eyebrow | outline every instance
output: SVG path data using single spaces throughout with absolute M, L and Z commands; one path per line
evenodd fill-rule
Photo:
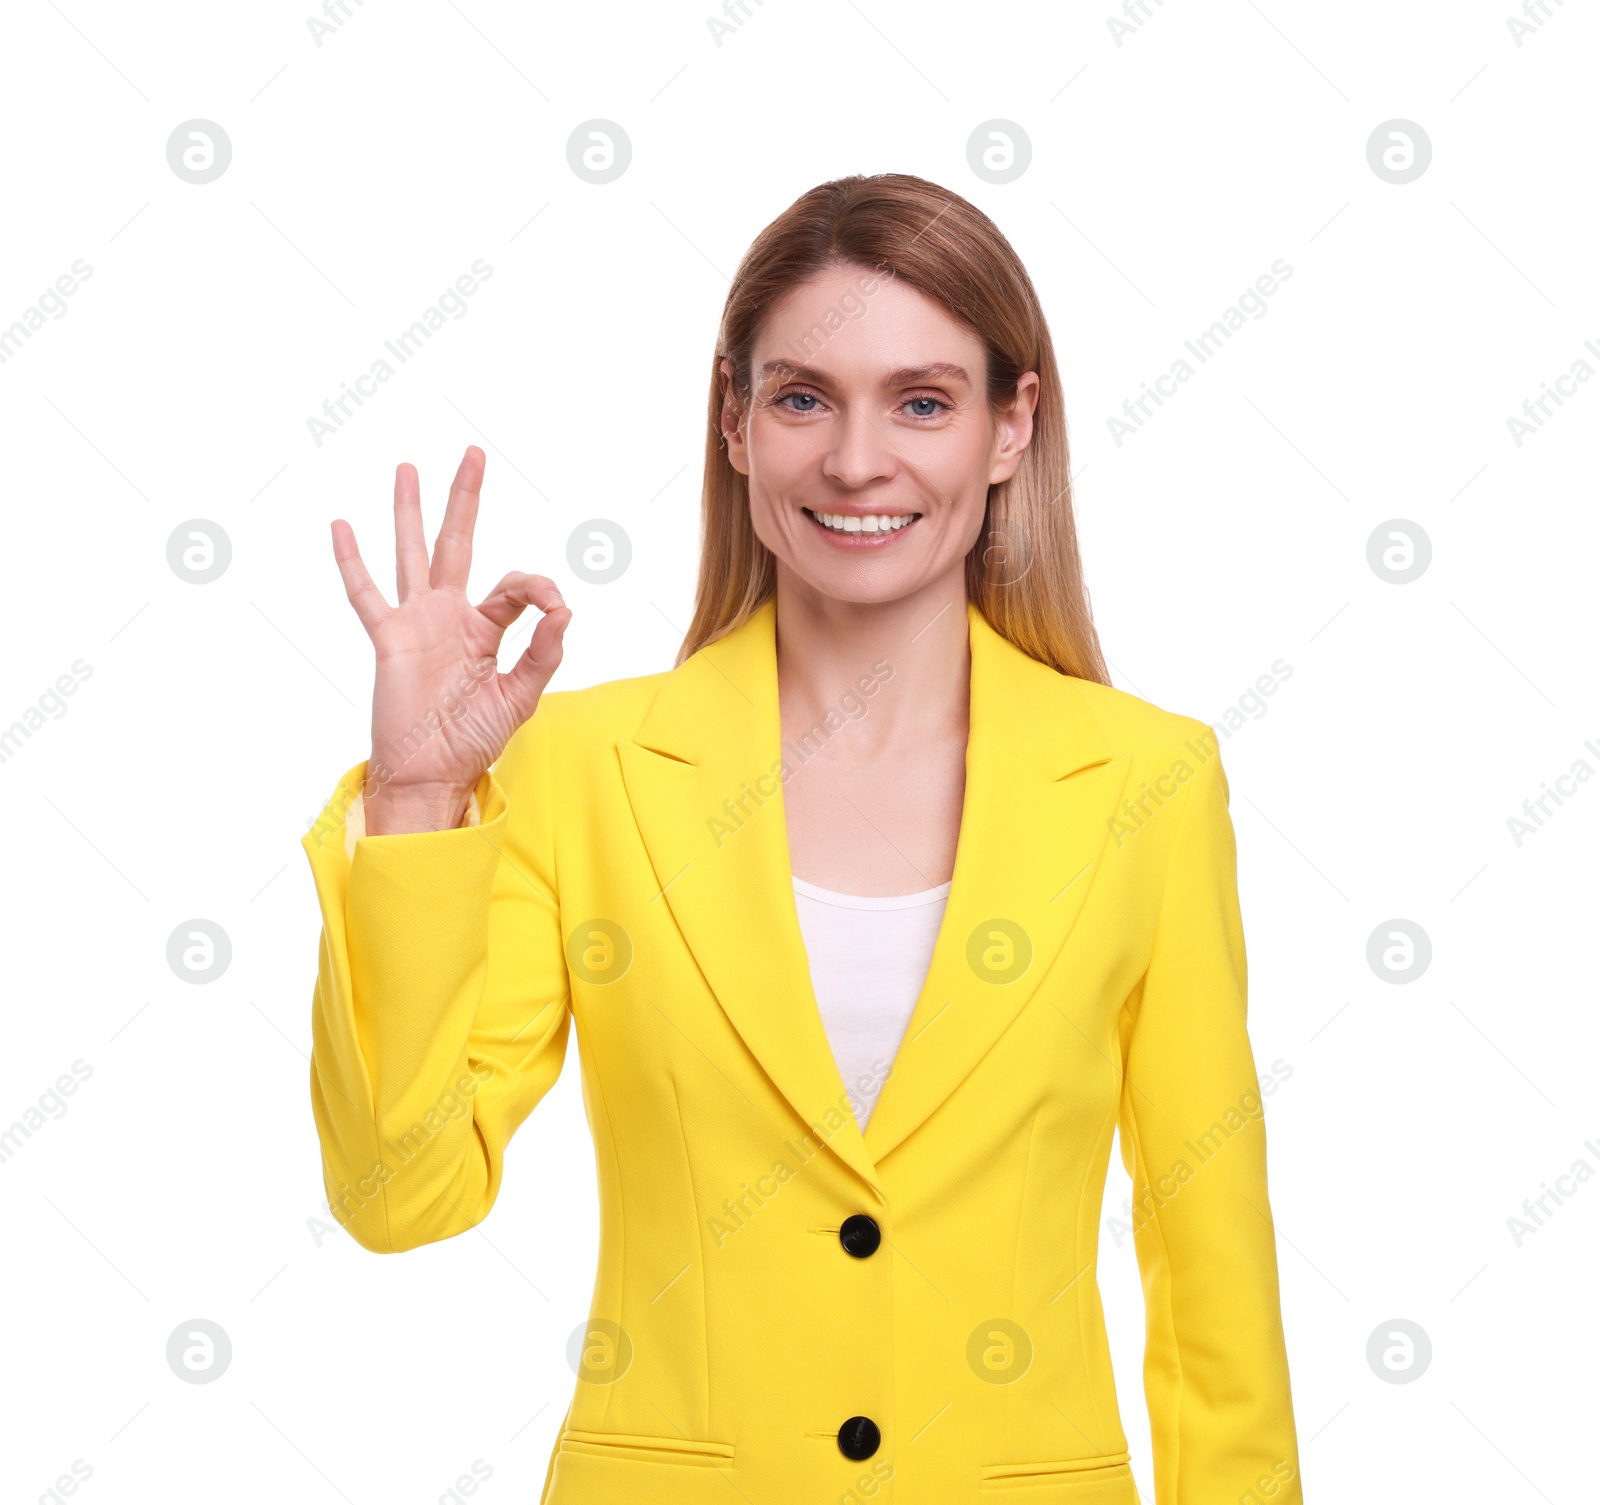
M 953 379 L 971 385 L 971 379 L 965 368 L 945 361 L 923 365 L 900 368 L 887 374 L 883 382 L 884 389 L 892 389 L 910 385 Z M 779 359 L 767 362 L 761 367 L 760 376 L 765 377 L 787 372 L 790 379 L 805 380 L 824 387 L 833 385 L 834 381 L 828 374 L 817 369 Z

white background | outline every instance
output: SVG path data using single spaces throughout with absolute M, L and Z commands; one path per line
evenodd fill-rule
M 768 0 L 717 46 L 704 1 L 538 9 L 496 0 L 371 0 L 318 45 L 299 6 L 17 0 L 5 9 L 0 329 L 81 259 L 93 272 L 0 366 L 7 556 L 0 728 L 22 719 L 79 660 L 93 671 L 0 761 L 0 810 L 9 844 L 0 1126 L 55 1103 L 0 1168 L 4 1221 L 4 1498 L 35 1501 L 79 1460 L 83 1500 L 433 1502 L 482 1459 L 484 1500 L 535 1500 L 573 1381 L 564 1342 L 587 1312 L 595 1250 L 594 1168 L 574 1061 L 511 1146 L 502 1198 L 481 1230 L 392 1259 L 366 1253 L 325 1221 L 306 1063 L 319 915 L 299 836 L 367 744 L 371 651 L 333 568 L 328 520 L 347 517 L 387 588 L 393 464 L 419 464 L 431 537 L 463 446 L 489 453 L 473 593 L 514 567 L 553 574 L 576 610 L 558 688 L 669 667 L 691 609 L 707 377 L 726 279 L 756 232 L 808 186 L 849 172 L 914 171 L 973 199 L 1011 238 L 1040 288 L 1064 371 L 1083 555 L 1115 683 L 1172 710 L 1219 721 L 1280 658 L 1293 672 L 1224 745 L 1239 841 L 1256 1061 L 1293 1068 L 1267 1105 L 1272 1189 L 1304 1480 L 1313 1501 L 1575 1502 L 1593 1498 L 1596 1182 L 1586 1181 L 1519 1244 L 1506 1221 L 1579 1159 L 1600 1170 L 1594 967 L 1596 781 L 1585 783 L 1519 844 L 1506 822 L 1580 759 L 1600 770 L 1594 639 L 1596 381 L 1518 445 L 1506 420 L 1600 341 L 1594 273 L 1597 11 L 1568 3 L 1517 43 L 1504 4 L 1169 0 L 1117 45 L 1101 3 L 998 8 Z M 494 273 L 416 358 L 320 447 L 306 422 L 479 257 Z M 1212 362 L 1120 446 L 1106 421 L 1280 257 L 1294 274 Z M 1151 1497 L 1137 1267 L 1107 1222 L 1100 1272 L 1137 1479 Z M 596 515 L 628 530 L 634 563 L 615 585 L 585 586 L 565 565 L 567 534 Z M 169 1333 L 200 1316 L 228 1332 L 234 1357 L 217 1383 L 180 1384 L 164 1359 Z M 611 185 L 585 183 L 567 166 L 568 135 L 594 116 L 624 127 L 634 159 Z M 234 154 L 221 178 L 195 186 L 168 168 L 168 135 L 196 116 L 222 125 Z M 1422 125 L 1434 147 L 1426 174 L 1395 186 L 1367 165 L 1373 128 L 1398 116 Z M 188 584 L 167 565 L 168 536 L 194 518 L 227 532 L 233 561 L 215 584 Z M 196 987 L 167 966 L 168 935 L 200 916 L 231 937 L 228 972 Z M 1384 1383 L 1366 1361 L 1369 1336 L 1400 1317 L 1428 1333 L 1433 1360 L 1411 1384 Z M 1368 967 L 1368 936 L 1398 916 L 1431 937 L 1429 970 L 1402 987 Z M 967 166 L 973 128 L 998 116 L 1028 133 L 1029 170 L 996 186 Z M 1368 566 L 1368 537 L 1393 518 L 1427 533 L 1432 564 L 1404 586 Z M 47 1096 L 76 1060 L 92 1072 L 69 1098 Z M 1107 1219 L 1128 1191 L 1114 1158 Z

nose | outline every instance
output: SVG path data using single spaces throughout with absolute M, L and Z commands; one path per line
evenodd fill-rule
M 899 457 L 890 436 L 860 406 L 851 406 L 828 429 L 828 444 L 822 460 L 822 469 L 825 476 L 841 488 L 855 490 L 894 476 L 899 464 Z

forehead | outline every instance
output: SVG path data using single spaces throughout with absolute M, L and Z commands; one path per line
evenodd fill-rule
M 984 346 L 974 331 L 951 316 L 940 304 L 889 273 L 855 265 L 828 269 L 794 286 L 773 306 L 757 334 L 752 363 L 758 369 L 772 361 L 787 361 L 844 375 L 943 363 L 961 366 L 975 375 L 983 370 Z

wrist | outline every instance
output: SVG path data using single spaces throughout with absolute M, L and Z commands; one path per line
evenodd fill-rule
M 398 785 L 391 782 L 381 786 L 363 801 L 367 835 L 404 834 L 455 829 L 463 823 L 473 791 L 472 787 L 436 784 Z

